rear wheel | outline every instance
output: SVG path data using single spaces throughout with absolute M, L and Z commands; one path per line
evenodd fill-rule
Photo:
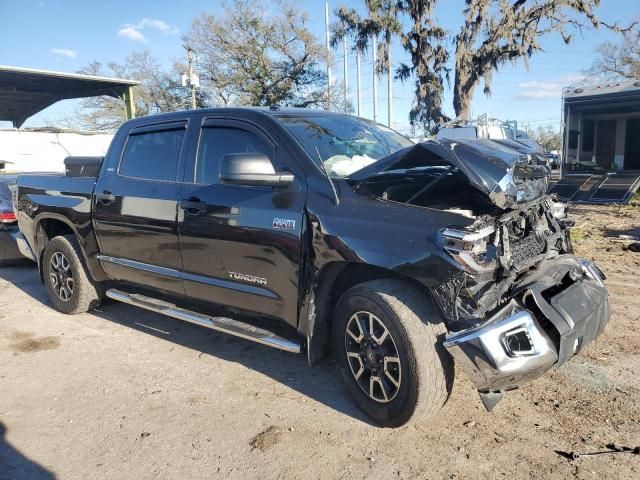
M 46 247 L 42 261 L 42 266 L 45 285 L 51 301 L 58 311 L 69 314 L 74 314 L 86 312 L 98 306 L 100 302 L 100 297 L 97 287 L 90 281 L 81 259 L 81 253 L 76 238 L 72 235 L 53 237 Z
M 448 398 L 453 381 L 453 360 L 443 347 L 442 342 L 445 330 L 440 318 L 425 295 L 421 295 L 403 282 L 392 280 L 376 280 L 355 286 L 343 294 L 337 305 L 334 318 L 333 345 L 341 375 L 350 394 L 365 413 L 383 426 L 393 427 L 403 425 L 411 419 L 425 418 L 439 411 Z

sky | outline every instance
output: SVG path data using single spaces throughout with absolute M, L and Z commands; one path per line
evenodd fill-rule
M 202 12 L 219 14 L 221 9 L 219 0 L 135 0 L 103 0 L 99 2 L 83 0 L 0 0 L 0 65 L 5 65 L 70 72 L 75 72 L 91 62 L 122 62 L 131 52 L 148 49 L 157 59 L 168 65 L 185 55 L 180 37 L 189 30 L 192 19 Z M 559 129 L 562 87 L 580 82 L 585 69 L 591 65 L 596 55 L 597 46 L 605 41 L 616 41 L 616 34 L 606 29 L 594 30 L 590 28 L 576 33 L 572 43 L 566 46 L 559 35 L 553 34 L 540 41 L 544 51 L 531 57 L 528 67 L 521 61 L 514 65 L 508 64 L 493 75 L 492 95 L 486 98 L 481 87 L 476 90 L 472 105 L 472 117 L 487 113 L 492 117 L 518 121 L 519 127 L 526 126 L 533 128 L 549 125 Z M 602 0 L 597 12 L 600 18 L 610 23 L 624 23 L 640 15 L 640 0 Z M 412 100 L 413 82 L 394 81 L 393 127 L 404 132 L 408 131 L 408 114 Z M 462 23 L 463 0 L 441 0 L 435 14 L 435 21 L 450 32 L 456 32 Z M 324 43 L 324 0 L 297 0 L 296 5 L 309 13 L 309 28 Z M 77 102 L 64 100 L 33 117 L 24 126 L 54 124 L 58 120 L 73 113 Z M 370 53 L 362 60 L 362 116 L 372 118 L 372 74 Z M 378 121 L 385 123 L 387 118 L 387 97 L 386 78 L 381 76 L 378 80 Z M 349 93 L 355 104 L 356 69 L 354 53 L 347 56 Z M 343 54 L 340 48 L 333 56 L 333 75 L 339 82 L 343 79 Z M 329 0 L 330 11 L 342 4 L 362 9 L 362 0 Z M 394 64 L 408 59 L 397 39 L 392 49 Z M 444 100 L 445 112 L 453 116 L 451 89 L 447 88 Z M 275 8 L 272 1 L 265 0 L 268 9 Z

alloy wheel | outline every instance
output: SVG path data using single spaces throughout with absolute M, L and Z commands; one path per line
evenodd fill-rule
M 50 259 L 50 271 L 49 275 L 52 287 L 57 296 L 63 301 L 68 301 L 72 298 L 74 285 L 73 273 L 69 262 L 65 255 L 61 252 L 55 252 Z
M 352 375 L 362 390 L 368 397 L 377 402 L 386 403 L 394 399 L 399 390 L 401 382 L 401 363 L 396 344 L 389 330 L 377 316 L 369 312 L 360 311 L 353 314 L 347 323 L 345 334 L 345 348 L 348 362 Z

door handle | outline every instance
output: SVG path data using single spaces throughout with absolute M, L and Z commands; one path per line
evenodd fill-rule
M 106 190 L 101 193 L 97 193 L 95 194 L 96 202 L 102 203 L 103 204 L 107 204 L 111 203 L 115 201 L 115 195 L 114 195 L 109 191 Z
M 184 200 L 180 200 L 179 205 L 181 209 L 185 210 L 185 213 L 192 215 L 196 215 L 200 214 L 204 212 L 207 206 L 206 202 L 202 201 L 197 198 L 192 198 Z

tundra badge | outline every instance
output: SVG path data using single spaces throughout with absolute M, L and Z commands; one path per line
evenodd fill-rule
M 230 278 L 232 279 L 267 286 L 267 279 L 265 278 L 252 275 L 235 272 L 229 271 L 228 273 Z
M 294 219 L 290 219 L 274 218 L 273 221 L 273 229 L 288 230 L 294 230 L 295 228 L 295 221 Z

